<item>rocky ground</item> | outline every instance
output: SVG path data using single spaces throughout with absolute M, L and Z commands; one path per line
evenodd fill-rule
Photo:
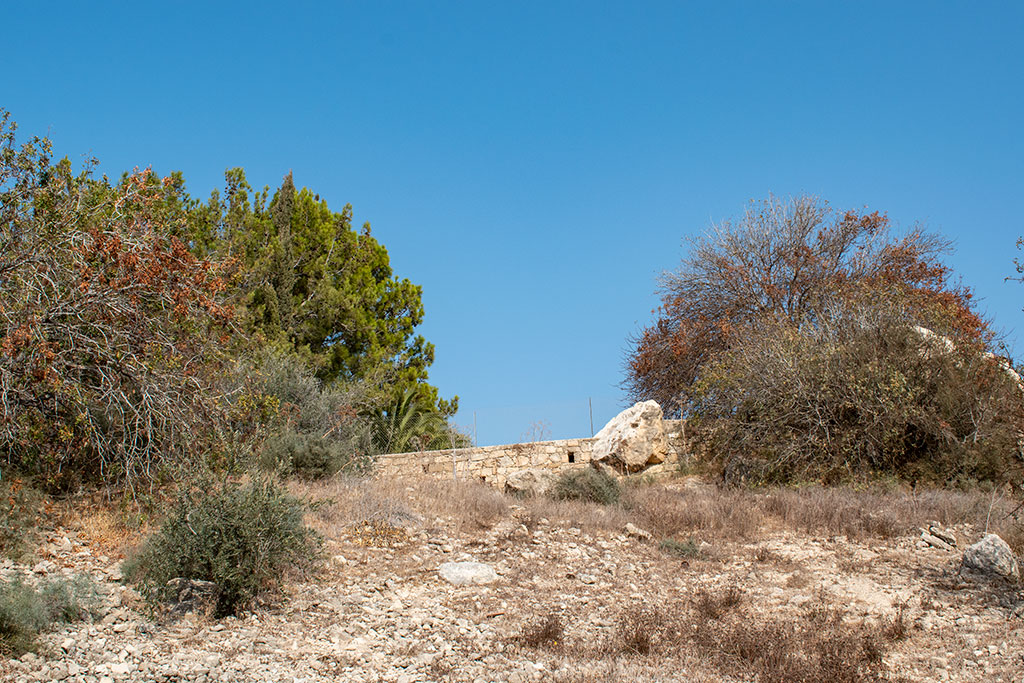
M 732 516 L 740 504 L 754 506 L 743 531 L 732 534 L 708 515 L 725 516 L 716 491 L 676 482 L 657 493 L 657 500 L 680 500 L 693 533 L 663 547 L 666 527 L 653 523 L 650 511 L 512 500 L 475 487 L 414 484 L 372 489 L 355 484 L 303 489 L 302 494 L 335 500 L 310 518 L 326 539 L 325 569 L 287 585 L 285 599 L 258 607 L 240 618 L 213 619 L 193 614 L 174 619 L 151 611 L 121 579 L 118 558 L 93 542 L 87 525 L 54 527 L 30 563 L 3 563 L 2 577 L 90 574 L 101 589 L 102 605 L 95 622 L 73 624 L 42 636 L 38 652 L 0 663 L 1 680 L 107 683 L 118 681 L 282 681 L 300 683 L 319 681 L 776 681 L 793 680 L 1024 681 L 1024 624 L 1021 594 L 1014 585 L 962 580 L 958 571 L 963 545 L 982 537 L 978 527 L 949 510 L 943 528 L 959 541 L 959 548 L 920 547 L 920 532 L 846 535 L 798 528 L 752 498 L 725 501 Z M 497 579 L 484 585 L 451 585 L 437 571 L 443 563 L 473 560 L 490 566 Z

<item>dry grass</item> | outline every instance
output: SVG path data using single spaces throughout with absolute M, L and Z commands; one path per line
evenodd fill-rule
M 558 614 L 548 614 L 535 622 L 524 625 L 522 632 L 511 640 L 530 649 L 555 649 L 563 645 L 564 635 L 564 630 L 561 618 Z
M 820 487 L 753 489 L 727 489 L 707 488 L 676 490 L 670 486 L 652 485 L 627 488 L 622 505 L 639 525 L 664 538 L 689 538 L 748 541 L 757 537 L 765 527 L 815 534 L 845 536 L 850 539 L 889 538 L 912 533 L 932 520 L 948 527 L 965 523 L 1000 534 L 1016 550 L 1024 550 L 1024 527 L 1013 514 L 1016 504 L 1012 499 L 989 492 L 934 489 L 919 490 L 899 489 L 858 490 L 850 487 Z
M 718 591 L 699 591 L 693 599 L 693 606 L 697 616 L 703 620 L 718 619 L 739 606 L 743 599 L 743 592 L 736 586 L 729 586 Z
M 369 524 L 402 527 L 420 523 L 429 524 L 437 517 L 448 518 L 454 522 L 458 531 L 472 531 L 489 527 L 509 513 L 509 501 L 503 494 L 477 481 L 453 481 L 442 479 L 398 479 L 337 477 L 333 479 L 310 483 L 293 482 L 291 488 L 295 493 L 319 502 L 309 522 L 323 534 L 338 533 L 346 528 Z
M 457 533 L 473 533 L 511 515 L 513 504 L 521 521 L 530 529 L 542 518 L 557 526 L 571 526 L 594 532 L 619 532 L 631 521 L 661 539 L 751 542 L 767 530 L 786 530 L 815 535 L 844 536 L 852 540 L 885 539 L 912 533 L 932 520 L 948 527 L 965 523 L 1000 534 L 1017 551 L 1024 549 L 1024 527 L 1013 515 L 1015 500 L 989 492 L 928 489 L 857 490 L 849 487 L 819 488 L 724 489 L 712 487 L 685 489 L 659 484 L 627 486 L 618 505 L 603 505 L 577 500 L 558 501 L 543 497 L 514 501 L 488 485 L 473 480 L 454 482 L 445 478 L 394 479 L 340 477 L 313 483 L 292 482 L 292 491 L 309 499 L 325 501 L 311 518 L 311 525 L 328 535 L 343 527 L 366 522 L 385 522 L 393 526 L 430 525 L 439 517 L 454 524 Z M 102 532 L 103 519 L 99 516 L 88 524 L 97 528 L 97 537 L 121 538 L 117 531 Z
M 557 526 L 576 527 L 589 532 L 621 532 L 627 523 L 635 520 L 635 516 L 620 505 L 603 505 L 586 501 L 570 500 L 557 501 L 545 498 L 535 498 L 521 501 L 524 507 L 527 519 L 534 521 L 545 519 Z
M 90 500 L 65 501 L 60 505 L 59 516 L 60 524 L 75 531 L 80 539 L 89 545 L 95 554 L 100 554 L 115 558 L 122 558 L 152 530 L 155 519 L 138 503 L 133 503 L 126 507 L 97 496 Z
M 677 656 L 700 663 L 704 669 L 745 679 L 753 678 L 764 683 L 859 683 L 888 680 L 882 659 L 884 644 L 894 639 L 878 628 L 845 622 L 841 611 L 821 604 L 795 618 L 770 615 L 766 617 L 745 608 L 740 589 L 730 586 L 715 591 L 698 593 L 690 603 L 661 608 L 650 606 L 630 607 L 622 612 L 611 635 L 592 652 L 596 657 L 605 658 L 622 655 L 663 658 Z
M 689 490 L 679 491 L 659 485 L 630 487 L 624 497 L 623 507 L 631 513 L 637 524 L 658 536 L 666 538 L 710 537 L 746 540 L 755 536 L 763 521 L 763 514 L 756 504 L 756 498 L 747 490 Z

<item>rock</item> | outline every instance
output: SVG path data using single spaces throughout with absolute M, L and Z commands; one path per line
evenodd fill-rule
M 652 535 L 647 531 L 636 526 L 631 523 L 627 523 L 625 527 L 625 531 L 628 536 L 638 538 L 642 540 L 649 541 L 652 539 Z
M 929 546 L 944 550 L 950 551 L 954 549 L 953 546 L 941 538 L 922 530 L 921 539 L 924 543 L 926 547 Z
M 523 497 L 529 497 L 542 496 L 549 491 L 555 480 L 555 476 L 551 473 L 535 469 L 526 469 L 512 472 L 506 477 L 505 492 L 512 495 Z
M 951 546 L 957 546 L 957 539 L 955 534 L 952 530 L 943 528 L 936 522 L 929 522 L 928 532 L 933 536 L 943 541 Z
M 964 552 L 961 564 L 961 573 L 967 572 L 989 576 L 997 576 L 1008 579 L 1020 579 L 1019 565 L 1010 548 L 1003 539 L 994 534 L 988 534 L 980 541 L 968 547 Z
M 190 612 L 205 614 L 212 612 L 219 595 L 219 588 L 217 584 L 212 582 L 179 577 L 170 580 L 166 585 L 170 594 L 170 607 L 173 614 L 180 615 Z
M 115 663 L 110 665 L 110 670 L 113 675 L 120 677 L 128 675 L 134 668 L 134 666 L 128 663 Z
M 44 575 L 54 571 L 56 569 L 56 565 L 54 563 L 47 560 L 43 560 L 38 563 L 32 568 L 32 572 L 36 574 L 42 574 Z
M 662 410 L 656 401 L 643 401 L 624 411 L 610 421 L 595 437 L 592 454 L 592 461 L 612 467 L 618 472 L 626 474 L 640 471 L 648 466 L 664 462 L 668 452 L 668 440 L 664 430 Z
M 498 580 L 498 575 L 492 567 L 483 563 L 466 561 L 468 562 L 448 562 L 441 565 L 438 570 L 440 577 L 452 585 L 462 585 L 473 584 L 477 585 L 491 583 Z

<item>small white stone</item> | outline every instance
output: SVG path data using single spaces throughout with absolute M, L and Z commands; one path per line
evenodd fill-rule
M 497 574 L 491 566 L 482 563 L 466 561 L 468 562 L 448 562 L 441 565 L 438 570 L 440 577 L 444 580 L 453 585 L 482 584 L 491 583 L 498 580 Z
M 130 673 L 135 667 L 129 663 L 115 663 L 110 665 L 110 670 L 113 675 L 118 676 L 124 676 Z

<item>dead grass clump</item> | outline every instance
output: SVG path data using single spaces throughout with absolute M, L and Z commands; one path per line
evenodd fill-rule
M 859 490 L 849 487 L 825 487 L 812 486 L 792 489 L 774 488 L 761 498 L 760 506 L 764 513 L 784 527 L 809 533 L 844 535 L 853 540 L 865 538 L 890 538 L 910 533 L 934 520 L 945 526 L 970 524 L 979 529 L 988 528 L 995 533 L 1013 535 L 1015 501 L 993 492 L 940 489 L 885 489 Z M 1024 536 L 1020 540 L 1024 548 Z
M 758 507 L 756 495 L 749 491 L 734 489 L 717 489 L 693 491 L 676 491 L 660 485 L 628 488 L 623 505 L 637 520 L 641 526 L 663 537 L 688 536 L 700 533 L 722 539 L 746 540 L 755 536 L 762 523 L 762 514 Z
M 88 545 L 94 553 L 122 559 L 130 549 L 136 546 L 152 531 L 154 519 L 163 514 L 155 512 L 162 506 L 169 506 L 168 500 L 161 494 L 148 503 L 126 500 L 119 502 L 111 501 L 100 495 L 66 499 L 61 505 L 59 511 L 59 523 L 75 531 L 79 539 Z
M 666 629 L 667 623 L 666 615 L 656 608 L 644 606 L 630 608 L 621 614 L 612 635 L 612 640 L 605 648 L 612 652 L 640 656 L 646 656 L 652 652 Z
M 409 495 L 405 487 L 393 481 L 339 477 L 312 483 L 293 481 L 289 487 L 292 493 L 303 499 L 315 501 L 309 514 L 309 524 L 324 536 L 331 537 L 362 527 L 386 526 L 393 527 L 404 527 L 416 522 L 418 517 L 404 500 Z
M 701 556 L 701 549 L 694 539 L 690 538 L 685 541 L 679 541 L 672 539 L 665 539 L 659 543 L 659 549 L 669 555 L 680 558 L 695 559 Z
M 867 537 L 890 538 L 905 532 L 906 524 L 896 514 L 891 505 L 893 496 L 868 493 L 843 487 L 835 488 L 826 488 L 814 486 L 797 489 L 775 489 L 761 499 L 761 506 L 765 513 L 781 521 L 785 527 L 810 533 L 827 533 L 833 535 L 845 535 L 851 539 Z
M 799 564 L 795 561 L 766 546 L 758 546 L 752 554 L 753 560 L 761 564 L 770 565 L 782 571 L 792 569 Z
M 532 499 L 524 500 L 519 503 L 526 507 L 525 514 L 534 520 L 545 519 L 555 525 L 577 527 L 586 531 L 620 532 L 627 523 L 635 520 L 621 505 L 607 505 L 577 500 L 566 500 L 558 501 L 543 497 L 537 497 Z
M 388 548 L 400 545 L 408 539 L 408 532 L 403 528 L 395 526 L 384 520 L 371 521 L 367 520 L 355 524 L 351 531 L 351 536 L 355 544 L 366 547 Z
M 688 631 L 687 644 L 706 656 L 725 672 L 740 676 L 756 676 L 761 683 L 863 683 L 886 680 L 877 633 L 866 627 L 845 625 L 839 611 L 822 608 L 807 612 L 797 619 L 772 618 L 764 622 L 738 612 L 731 618 L 706 621 L 702 627 Z
M 898 603 L 893 618 L 885 621 L 881 631 L 882 635 L 888 640 L 894 642 L 906 639 L 909 635 L 910 628 L 905 618 L 906 603 Z
M 699 591 L 693 601 L 693 607 L 697 617 L 703 621 L 716 620 L 735 609 L 742 603 L 743 595 L 742 591 L 736 586 L 729 586 L 719 592 Z
M 564 629 L 560 616 L 556 614 L 549 614 L 537 621 L 524 625 L 522 632 L 512 640 L 530 649 L 553 649 L 561 646 L 564 639 Z
M 609 638 L 598 647 L 597 654 L 605 657 L 623 655 L 639 657 L 677 653 L 700 660 L 721 675 L 766 683 L 865 683 L 888 680 L 883 662 L 883 644 L 893 639 L 877 627 L 846 623 L 840 610 L 820 605 L 796 616 L 763 614 L 748 609 L 742 591 L 735 585 L 697 593 L 688 604 L 654 607 L 647 605 L 630 607 L 621 613 Z
M 424 478 L 416 481 L 411 485 L 410 500 L 415 508 L 425 516 L 439 516 L 452 518 L 460 528 L 488 528 L 509 513 L 509 501 L 504 495 L 492 487 L 482 482 L 474 480 L 467 481 L 463 480 L 433 479 Z
M 993 529 L 993 533 L 997 533 L 1011 548 L 1018 556 L 1024 555 L 1024 521 L 1019 521 L 1015 519 L 1009 520 L 1001 520 L 996 529 Z

